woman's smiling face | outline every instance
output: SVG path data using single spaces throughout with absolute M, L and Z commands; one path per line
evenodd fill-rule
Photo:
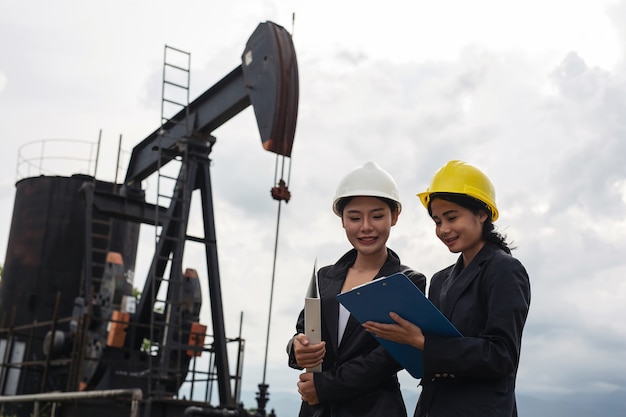
M 482 211 L 477 214 L 462 206 L 438 197 L 431 201 L 431 216 L 436 226 L 436 235 L 448 248 L 452 253 L 463 253 L 466 266 L 480 250 L 484 246 L 485 242 L 482 236 L 483 225 L 488 215 Z
M 390 234 L 391 227 L 396 224 L 398 216 L 397 211 L 393 213 L 388 204 L 376 197 L 372 197 L 359 196 L 351 199 L 345 207 L 342 214 L 342 224 L 345 230 L 347 238 L 355 249 L 364 254 L 371 254 L 376 253 L 382 250 L 386 251 L 386 243 Z

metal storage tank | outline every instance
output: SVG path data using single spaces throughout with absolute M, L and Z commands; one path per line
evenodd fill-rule
M 44 354 L 43 341 L 50 329 L 68 331 L 76 297 L 81 296 L 88 300 L 91 294 L 85 294 L 85 249 L 92 245 L 92 276 L 96 282 L 102 277 L 107 250 L 122 253 L 129 286 L 134 267 L 139 233 L 139 224 L 108 217 L 94 211 L 88 217 L 82 187 L 87 183 L 93 184 L 96 190 L 112 191 L 116 184 L 97 180 L 88 175 L 74 175 L 70 177 L 54 176 L 42 176 L 26 178 L 17 182 L 13 214 L 0 287 L 0 328 L 5 329 L 0 335 L 0 360 L 2 364 L 28 363 L 18 368 L 0 365 L 0 395 L 12 395 L 16 393 L 34 393 L 54 389 L 65 390 L 67 381 L 67 366 L 50 367 L 50 359 Z

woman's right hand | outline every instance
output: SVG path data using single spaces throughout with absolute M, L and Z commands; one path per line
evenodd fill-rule
M 395 323 L 394 324 L 380 323 L 369 321 L 365 322 L 362 326 L 369 332 L 378 337 L 396 342 L 413 346 L 420 350 L 424 350 L 425 337 L 420 327 L 404 319 L 395 312 L 390 312 L 389 315 Z
M 322 363 L 326 350 L 324 341 L 316 344 L 311 344 L 308 338 L 305 334 L 301 333 L 295 336 L 293 345 L 296 362 L 299 367 L 304 368 L 312 368 Z

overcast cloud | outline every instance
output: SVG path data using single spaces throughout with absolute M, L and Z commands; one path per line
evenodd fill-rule
M 532 288 L 531 309 L 524 336 L 517 394 L 527 396 L 626 394 L 626 256 L 626 117 L 626 1 L 555 1 L 388 1 L 296 2 L 280 0 L 224 2 L 184 1 L 111 1 L 95 5 L 73 0 L 47 2 L 27 1 L 0 4 L 0 135 L 3 143 L 0 184 L 0 251 L 5 253 L 12 213 L 19 147 L 31 141 L 62 138 L 96 142 L 102 128 L 102 146 L 97 177 L 113 181 L 119 135 L 126 153 L 118 177 L 124 176 L 129 151 L 159 126 L 164 44 L 192 52 L 191 97 L 195 98 L 237 66 L 246 42 L 259 23 L 270 20 L 292 31 L 292 15 L 295 11 L 294 39 L 300 74 L 299 114 L 291 171 L 292 200 L 282 208 L 267 374 L 271 400 L 284 392 L 296 397 L 297 371 L 287 368 L 284 345 L 293 332 L 315 258 L 320 266 L 332 263 L 349 248 L 338 220 L 331 210 L 332 194 L 341 175 L 372 159 L 397 178 L 404 209 L 388 243 L 405 262 L 428 276 L 456 260 L 435 237 L 433 225 L 415 194 L 425 189 L 434 171 L 451 159 L 463 159 L 480 167 L 494 180 L 501 217 L 496 224 L 518 248 L 514 253 L 529 270 Z M 227 333 L 234 338 L 239 332 L 239 315 L 244 314 L 243 335 L 246 341 L 243 402 L 255 407 L 253 394 L 262 378 L 277 211 L 269 192 L 274 180 L 274 155 L 263 151 L 250 107 L 214 132 L 218 140 L 211 155 L 215 210 Z M 187 265 L 202 271 L 203 251 L 189 244 L 186 256 Z M 144 263 L 149 262 L 151 231 L 142 229 Z M 403 388 L 417 396 L 416 381 L 402 373 Z M 148 265 L 137 264 L 137 282 L 141 285 Z M 203 309 L 204 322 L 210 323 L 208 300 Z M 279 417 L 292 415 L 294 410 L 278 408 Z M 190 228 L 200 228 L 200 218 L 194 217 Z M 79 154 L 79 145 L 62 153 Z M 616 405 L 626 410 L 626 399 Z

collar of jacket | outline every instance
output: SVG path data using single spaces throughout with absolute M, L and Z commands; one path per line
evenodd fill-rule
M 357 256 L 357 250 L 353 249 L 344 254 L 334 265 L 330 266 L 328 273 L 328 278 L 345 280 L 348 269 L 353 266 Z M 388 257 L 376 276 L 376 278 L 392 274 L 397 270 L 397 266 L 401 264 L 399 256 L 391 249 L 387 248 Z
M 463 257 L 460 255 L 455 265 L 450 271 L 450 276 L 447 278 L 455 280 L 450 286 L 444 299 L 440 300 L 440 309 L 447 317 L 451 317 L 452 311 L 456 302 L 460 296 L 471 283 L 478 277 L 480 272 L 483 268 L 485 263 L 491 258 L 494 253 L 498 252 L 507 253 L 494 243 L 487 242 L 476 255 L 467 267 L 463 268 Z

